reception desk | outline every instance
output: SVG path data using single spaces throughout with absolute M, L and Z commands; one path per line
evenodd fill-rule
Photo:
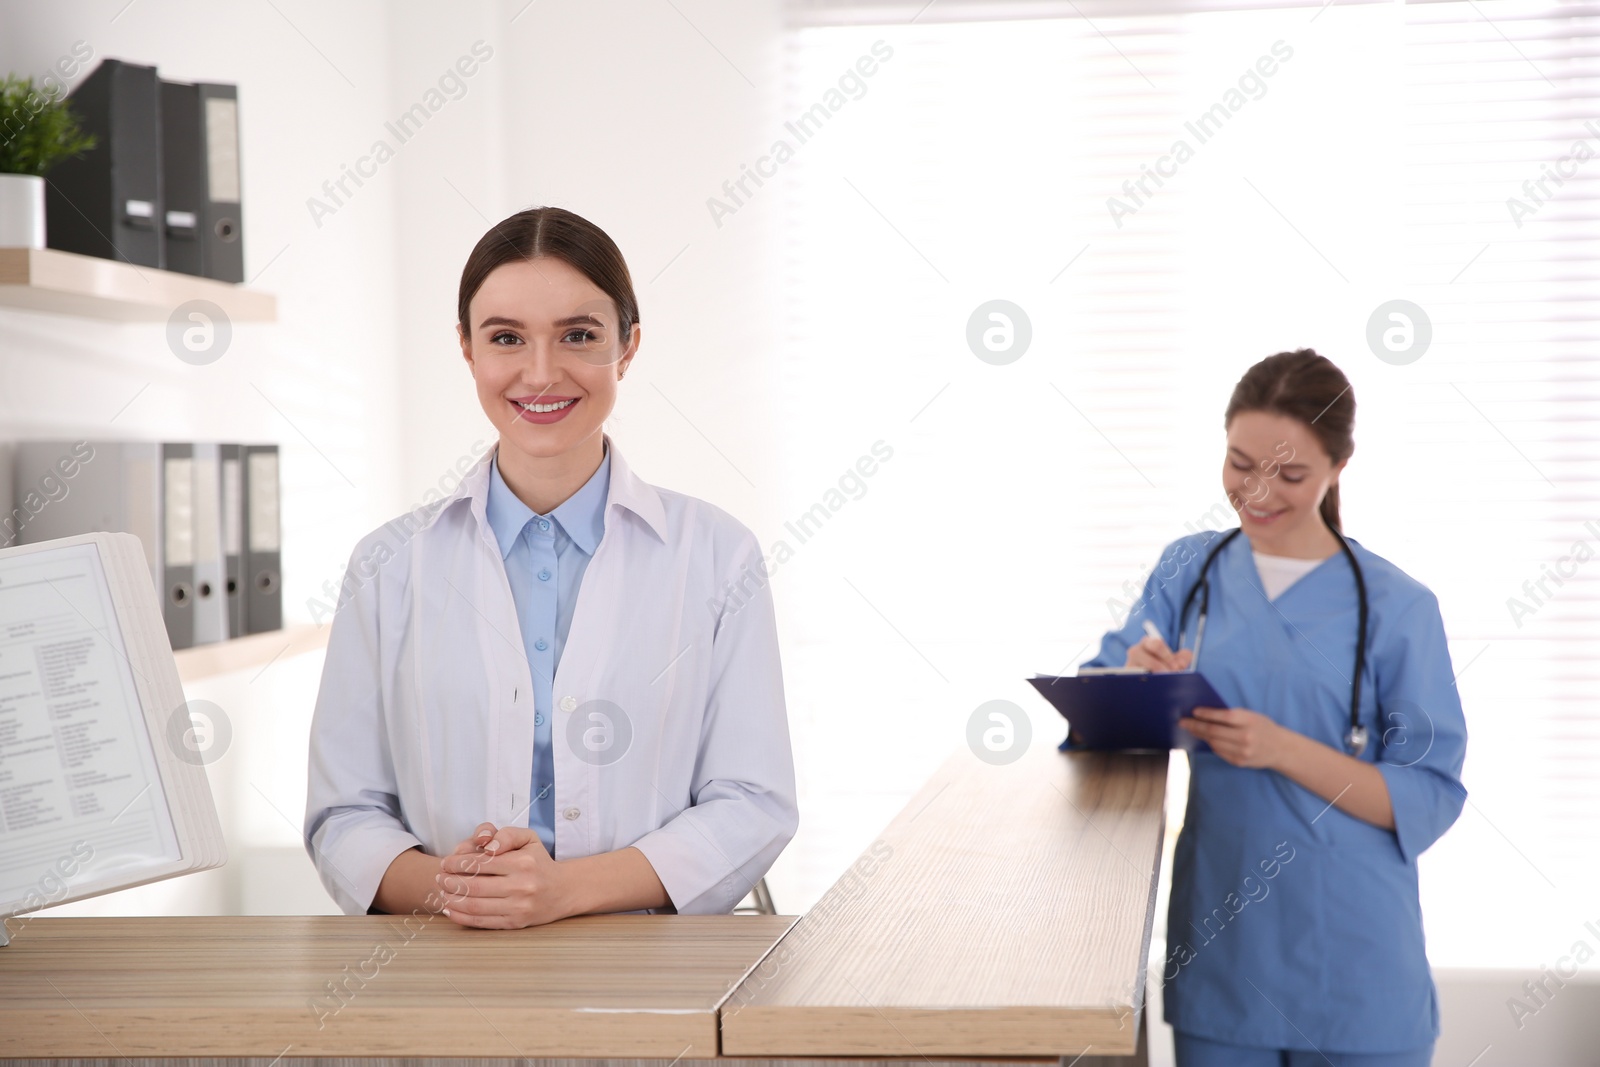
M 442 917 L 17 918 L 6 921 L 13 940 L 0 954 L 0 1057 L 113 1064 L 144 1061 L 412 1060 L 657 1062 L 715 1058 L 744 1063 L 826 1059 L 832 1064 L 954 1061 L 1139 1062 L 1145 973 L 1162 841 L 1166 755 L 1065 754 L 1039 744 L 1013 764 L 992 767 L 963 749 L 949 760 L 805 917 L 592 915 L 521 931 L 463 930 Z

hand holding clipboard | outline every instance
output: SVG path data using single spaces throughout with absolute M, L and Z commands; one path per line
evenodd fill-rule
M 1192 752 L 1209 752 L 1209 745 L 1177 725 L 1197 707 L 1229 707 L 1202 674 L 1185 668 L 1193 661 L 1188 649 L 1172 653 L 1148 619 L 1145 626 L 1148 636 L 1130 651 L 1128 668 L 1089 668 L 1074 676 L 1037 676 L 1028 680 L 1069 723 L 1071 748 L 1087 750 L 1165 750 L 1177 747 Z M 1153 671 L 1136 664 L 1140 659 L 1169 669 Z

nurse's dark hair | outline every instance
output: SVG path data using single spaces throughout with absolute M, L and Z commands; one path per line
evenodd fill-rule
M 1225 428 L 1241 412 L 1263 412 L 1295 419 L 1313 432 L 1335 465 L 1352 455 L 1355 401 L 1348 379 L 1333 362 L 1309 348 L 1277 353 L 1258 362 L 1243 375 L 1235 387 L 1226 409 Z M 1330 528 L 1341 533 L 1338 484 L 1331 486 L 1321 502 L 1321 515 Z
M 463 267 L 458 294 L 458 320 L 463 336 L 470 338 L 469 303 L 491 273 L 503 264 L 545 257 L 561 260 L 581 273 L 614 302 L 619 318 L 618 339 L 625 344 L 639 318 L 639 308 L 628 268 L 618 246 L 599 226 L 574 213 L 558 207 L 538 207 L 519 211 L 491 227 L 476 244 Z

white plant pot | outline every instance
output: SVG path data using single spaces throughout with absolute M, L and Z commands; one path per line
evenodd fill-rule
M 38 175 L 0 174 L 0 247 L 13 247 L 44 248 L 46 236 L 45 223 L 45 179 Z

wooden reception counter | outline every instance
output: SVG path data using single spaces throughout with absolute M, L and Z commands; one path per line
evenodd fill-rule
M 522 931 L 478 931 L 458 927 L 446 918 L 353 917 L 41 918 L 30 922 L 0 954 L 0 1049 L 12 1057 L 397 1057 L 401 1056 L 707 1058 L 717 1056 L 717 1006 L 794 920 L 786 916 L 589 916 Z
M 670 1061 L 724 1057 L 731 1063 L 843 1056 L 865 1061 L 1048 1060 L 1135 1055 L 1163 827 L 1166 756 L 1064 755 L 1038 744 L 1013 765 L 989 766 L 964 749 L 950 759 L 806 917 L 595 915 L 510 933 L 461 929 L 442 917 L 15 918 L 7 921 L 13 943 L 0 951 L 0 1057 L 105 1062 L 202 1058 L 207 1060 L 406 1059 Z
M 1009 766 L 988 766 L 964 749 L 949 760 L 825 897 L 798 922 L 733 994 L 722 1009 L 722 1052 L 734 1056 L 1056 1056 L 1068 1053 L 1133 1054 L 1138 1033 L 1163 831 L 1167 756 L 1059 753 L 1045 746 Z

